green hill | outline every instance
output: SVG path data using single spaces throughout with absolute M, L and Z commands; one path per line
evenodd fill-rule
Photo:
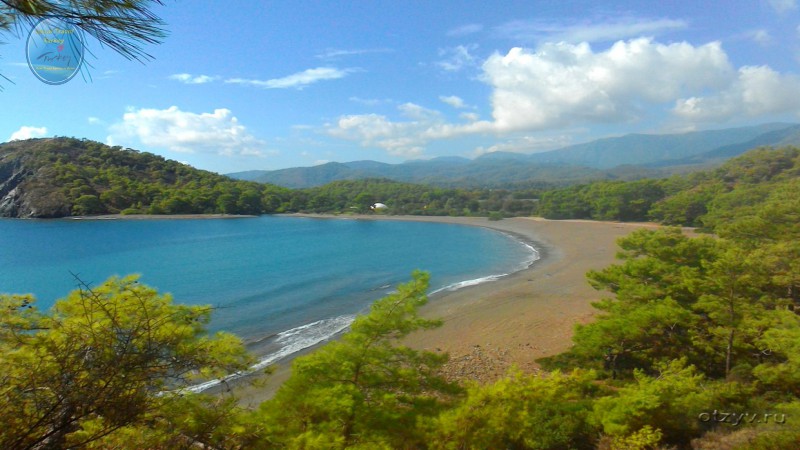
M 800 192 L 800 149 L 796 147 L 771 148 L 763 146 L 728 161 L 718 168 L 664 179 L 645 179 L 631 182 L 613 181 L 603 181 L 549 190 L 542 194 L 538 206 L 538 214 L 551 219 L 581 219 L 639 221 L 652 220 L 671 225 L 701 226 L 712 229 L 736 216 L 740 217 L 777 195 L 785 195 Z
M 269 185 L 236 180 L 148 153 L 108 146 L 96 142 L 71 138 L 46 138 L 0 144 L 0 217 L 18 217 L 43 218 L 113 213 L 178 214 L 226 213 L 231 214 L 257 214 L 277 211 L 286 199 L 289 190 Z

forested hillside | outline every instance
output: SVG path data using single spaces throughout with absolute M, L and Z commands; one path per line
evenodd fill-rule
M 105 214 L 261 214 L 299 212 L 328 213 L 370 212 L 370 205 L 376 202 L 387 203 L 391 214 L 448 215 L 530 215 L 535 205 L 532 200 L 539 191 L 517 191 L 493 190 L 471 191 L 447 189 L 376 179 L 335 182 L 325 186 L 301 190 L 292 190 L 272 185 L 238 180 L 194 168 L 153 154 L 103 145 L 92 141 L 67 138 L 54 138 L 12 142 L 0 145 L 0 217 L 56 217 Z
M 194 168 L 153 154 L 107 146 L 96 142 L 71 138 L 52 138 L 12 142 L 0 145 L 0 217 L 56 217 L 113 213 L 178 214 L 201 213 L 258 214 L 276 211 L 287 196 L 288 190 L 269 185 L 233 180 L 227 177 Z
M 671 225 L 700 226 L 710 228 L 762 203 L 787 192 L 797 192 L 800 169 L 800 150 L 796 147 L 766 148 L 755 149 L 727 162 L 717 169 L 662 179 L 649 179 L 631 182 L 599 182 L 546 191 L 541 196 L 537 211 L 543 217 L 557 219 L 582 219 L 636 221 L 652 220 Z

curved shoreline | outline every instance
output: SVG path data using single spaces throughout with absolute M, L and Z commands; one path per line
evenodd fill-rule
M 444 288 L 429 294 L 430 301 L 420 312 L 423 317 L 443 319 L 443 326 L 414 334 L 405 339 L 404 343 L 414 348 L 449 353 L 450 359 L 444 370 L 446 377 L 453 379 L 489 382 L 503 376 L 513 365 L 526 372 L 538 370 L 537 359 L 559 353 L 568 349 L 575 324 L 589 322 L 596 313 L 591 304 L 605 295 L 590 288 L 584 274 L 590 270 L 599 270 L 614 262 L 616 239 L 639 227 L 655 228 L 659 225 L 574 220 L 556 221 L 532 218 L 512 218 L 493 222 L 484 217 L 292 214 L 285 217 L 302 217 L 329 220 L 382 220 L 442 223 L 481 227 L 505 234 L 535 249 L 539 256 L 527 268 L 475 284 L 467 283 L 452 290 Z M 294 357 L 314 351 L 319 344 L 295 353 L 277 363 L 275 372 L 264 381 L 255 384 L 235 381 L 209 391 L 218 393 L 231 387 L 244 406 L 255 407 L 265 399 L 270 398 L 290 373 L 290 363 Z M 97 216 L 76 218 L 80 220 L 132 220 L 219 219 L 244 218 L 248 216 L 198 215 L 168 216 L 145 216 Z M 252 375 L 241 380 L 251 380 L 259 375 Z
M 578 221 L 553 221 L 534 218 L 515 218 L 493 221 L 480 217 L 326 215 L 308 214 L 287 216 L 333 219 L 385 220 L 448 223 L 483 227 L 509 234 L 534 247 L 539 253 L 539 258 L 527 268 L 492 281 L 432 295 L 429 302 L 420 312 L 425 317 L 443 319 L 442 327 L 416 333 L 405 339 L 404 343 L 414 348 L 450 354 L 450 361 L 444 369 L 449 378 L 485 382 L 492 381 L 504 375 L 513 365 L 526 372 L 538 370 L 536 359 L 562 352 L 570 348 L 574 324 L 589 322 L 595 313 L 591 303 L 602 298 L 603 294 L 594 290 L 585 280 L 586 271 L 602 269 L 615 261 L 616 239 L 640 227 L 659 227 L 654 224 Z M 245 406 L 256 406 L 265 399 L 271 397 L 289 373 L 289 363 L 285 362 L 259 387 L 242 384 L 234 388 Z
M 256 377 L 267 367 L 277 368 L 290 366 L 293 359 L 300 355 L 310 352 L 329 341 L 337 339 L 349 327 L 348 323 L 345 328 L 341 328 L 333 334 L 320 340 L 305 343 L 287 353 L 282 349 L 276 352 L 258 355 L 258 362 L 251 366 L 248 370 L 231 374 L 222 379 L 211 380 L 188 387 L 187 390 L 195 392 L 220 392 L 232 386 L 237 388 Z M 526 269 L 541 259 L 540 244 L 532 240 L 523 234 L 512 231 L 504 231 L 491 227 L 483 227 L 489 229 L 493 233 L 498 233 L 526 248 L 530 252 L 529 257 L 521 261 L 520 265 L 508 272 L 485 275 L 478 278 L 461 280 L 429 291 L 427 295 L 433 301 L 443 294 L 469 288 L 486 283 L 492 283 Z M 465 224 L 457 223 L 457 218 L 429 218 L 429 220 L 419 220 L 414 216 L 327 215 L 319 214 L 299 214 L 282 214 L 277 216 L 291 218 L 321 220 L 354 220 L 358 221 L 375 219 L 380 220 L 437 223 L 465 226 L 477 226 L 477 224 Z M 315 322 L 311 325 L 332 320 L 330 317 Z M 291 333 L 293 329 L 276 334 Z M 350 323 L 356 315 L 350 315 Z M 299 328 L 310 326 L 306 324 Z

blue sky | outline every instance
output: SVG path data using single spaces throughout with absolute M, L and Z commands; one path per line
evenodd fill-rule
M 475 157 L 492 151 L 539 152 L 598 138 L 633 133 L 670 133 L 800 119 L 800 9 L 797 0 L 675 1 L 409 1 L 320 1 L 178 0 L 154 9 L 167 23 L 169 35 L 162 44 L 146 48 L 155 58 L 145 64 L 129 61 L 89 39 L 89 81 L 78 76 L 64 85 L 48 86 L 35 78 L 25 63 L 25 36 L 4 35 L 6 45 L 0 46 L 0 72 L 14 83 L 3 81 L 0 96 L 0 140 L 56 135 L 78 137 L 148 151 L 220 173 L 254 169 L 271 169 L 367 159 L 395 163 L 411 159 L 450 156 Z

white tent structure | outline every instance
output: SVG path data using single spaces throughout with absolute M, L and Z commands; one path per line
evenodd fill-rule
M 374 204 L 370 206 L 370 209 L 377 211 L 378 210 L 383 210 L 388 208 L 388 206 L 382 203 L 374 203 Z

